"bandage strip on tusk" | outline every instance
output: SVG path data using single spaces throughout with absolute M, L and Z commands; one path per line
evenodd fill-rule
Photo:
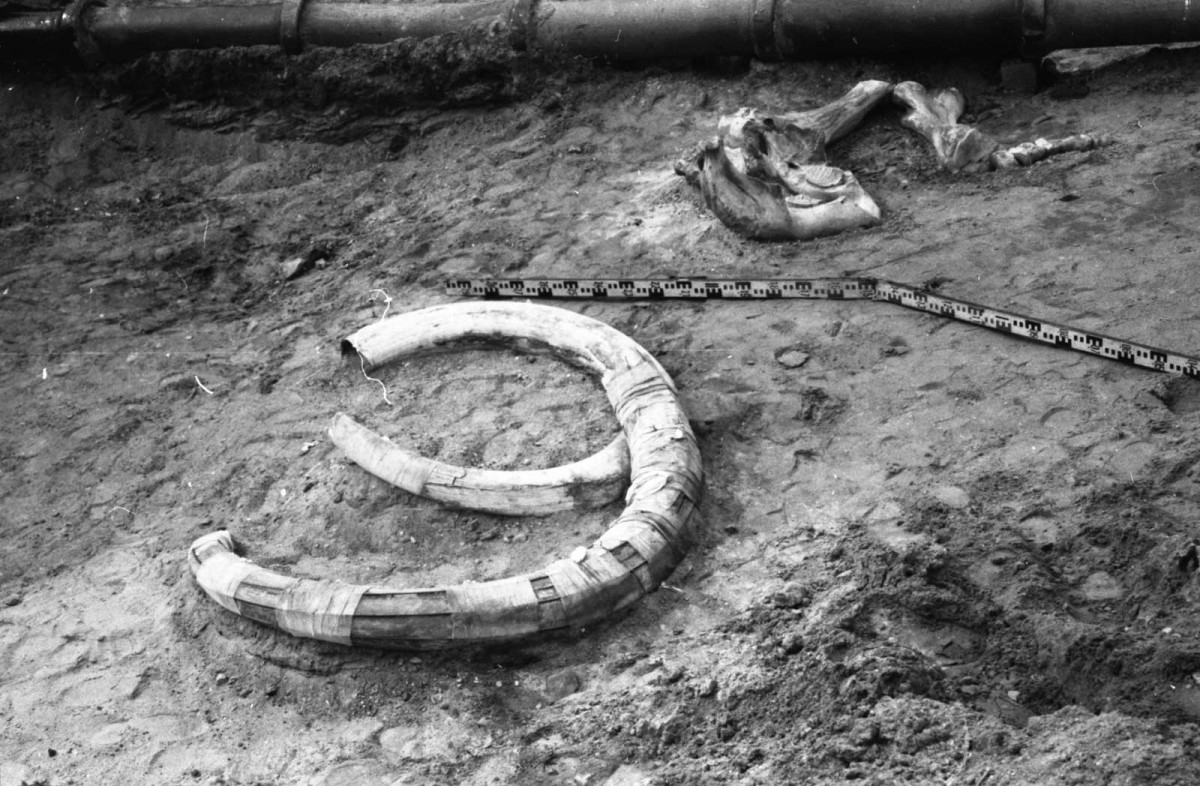
M 504 641 L 598 622 L 657 588 L 682 558 L 693 534 L 693 517 L 701 491 L 702 471 L 698 447 L 671 380 L 655 359 L 633 340 L 601 322 L 556 307 L 508 303 L 470 303 L 435 307 L 377 322 L 346 341 L 362 355 L 365 366 L 374 367 L 422 348 L 463 339 L 525 340 L 544 345 L 577 364 L 599 374 L 629 446 L 631 481 L 624 511 L 595 543 L 537 571 L 493 581 L 445 587 L 409 588 L 351 585 L 335 581 L 290 578 L 260 567 L 234 554 L 232 537 L 224 530 L 196 540 L 189 551 L 189 564 L 198 583 L 214 600 L 233 612 L 296 635 L 348 644 L 406 648 L 437 648 Z
M 545 515 L 578 507 L 594 507 L 606 504 L 620 497 L 627 485 L 630 469 L 628 445 L 623 434 L 617 436 L 601 451 L 583 460 L 550 469 L 519 471 L 496 471 L 461 467 L 426 458 L 395 444 L 343 413 L 337 413 L 328 431 L 332 441 L 355 463 L 377 477 L 406 491 L 454 506 L 503 515 Z

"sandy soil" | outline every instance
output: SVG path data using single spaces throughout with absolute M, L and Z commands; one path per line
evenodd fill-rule
M 653 352 L 675 379 L 699 437 L 707 474 L 702 537 L 664 588 L 604 628 L 497 650 L 440 654 L 359 650 L 297 640 L 226 613 L 194 587 L 183 554 L 196 535 L 228 527 L 257 562 L 302 575 L 419 585 L 503 576 L 563 556 L 600 533 L 618 508 L 519 520 L 452 511 L 386 487 L 343 459 L 323 432 L 338 409 L 440 459 L 491 467 L 547 466 L 587 455 L 609 441 L 616 425 L 596 381 L 551 358 L 484 349 L 417 359 L 368 378 L 338 353 L 340 338 L 387 313 L 443 302 L 445 278 L 482 275 L 871 275 L 935 284 L 958 296 L 1195 354 L 1200 200 L 1200 49 L 1149 50 L 1120 59 L 1063 59 L 1069 77 L 1037 95 L 1003 90 L 994 62 L 709 63 L 622 70 L 580 62 L 543 63 L 446 40 L 417 46 L 284 57 L 272 52 L 164 55 L 86 75 L 35 65 L 0 70 L 0 496 L 0 783 L 7 784 L 725 784 L 729 783 L 1194 784 L 1200 761 L 1200 632 L 1197 628 L 1200 393 L 1193 384 L 886 306 L 856 302 L 565 303 L 620 328 Z M 816 107 L 865 77 L 959 86 L 978 125 L 1004 142 L 1085 132 L 1111 134 L 1113 146 L 1006 173 L 951 178 L 888 108 L 833 150 L 884 207 L 883 225 L 805 244 L 746 243 L 713 220 L 671 164 L 737 106 Z M 287 280 L 297 257 L 311 269 Z

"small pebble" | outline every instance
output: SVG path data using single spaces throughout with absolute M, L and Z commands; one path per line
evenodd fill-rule
M 776 360 L 786 368 L 793 369 L 801 367 L 808 361 L 810 356 L 806 353 L 797 349 L 788 349 L 776 356 Z
M 582 687 L 582 680 L 574 671 L 564 670 L 551 676 L 546 680 L 544 693 L 552 701 L 558 701 L 580 691 Z

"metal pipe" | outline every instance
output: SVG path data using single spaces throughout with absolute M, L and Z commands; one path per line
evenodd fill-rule
M 404 38 L 426 38 L 449 32 L 460 31 L 476 24 L 502 25 L 507 17 L 512 3 L 507 0 L 494 0 L 481 3 L 443 3 L 432 5 L 370 5 L 312 2 L 304 3 L 300 27 L 302 40 L 308 45 L 339 47 L 363 43 L 380 44 Z
M 346 4 L 312 0 L 291 0 L 260 6 L 110 7 L 93 0 L 78 0 L 64 12 L 34 12 L 0 17 L 0 57 L 11 41 L 73 33 L 78 47 L 113 60 L 158 50 L 271 44 L 295 54 L 305 46 L 346 46 L 434 36 L 479 26 L 507 32 L 515 48 L 624 60 L 706 55 L 745 55 L 767 60 L 939 52 L 1038 56 L 1059 48 L 1200 41 L 1200 0 L 1153 0 L 837 0 L 490 0 L 480 3 L 390 4 Z
M 265 45 L 278 45 L 280 41 L 280 5 L 265 6 L 139 7 L 95 7 L 83 17 L 82 23 L 102 54 L 109 59 L 121 59 L 154 50 L 195 49 Z
M 759 16 L 771 0 L 692 0 L 685 2 L 643 0 L 583 0 L 572 2 L 542 1 L 530 4 L 528 43 L 530 49 L 567 52 L 588 57 L 604 57 L 620 60 L 654 59 L 685 56 L 754 54 L 755 23 L 769 31 L 770 15 Z
M 1070 48 L 1099 47 L 1200 41 L 1200 3 L 1194 0 L 1059 0 L 1046 0 L 1044 52 Z
M 876 0 L 841 0 L 819 3 L 808 0 L 776 0 L 774 12 L 774 42 L 780 59 L 864 55 L 886 55 L 906 53 L 960 53 L 997 54 L 1014 53 L 1022 41 L 1021 18 L 1022 0 L 909 0 L 905 2 L 880 2 Z

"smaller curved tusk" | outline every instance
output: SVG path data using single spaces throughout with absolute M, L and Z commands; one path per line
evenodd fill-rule
M 624 434 L 618 435 L 601 451 L 583 460 L 548 469 L 521 471 L 501 471 L 466 468 L 429 459 L 395 444 L 343 413 L 337 413 L 328 431 L 332 440 L 351 460 L 376 477 L 409 492 L 454 506 L 503 515 L 544 515 L 573 508 L 601 506 L 620 498 L 626 487 L 630 471 L 629 449 Z

